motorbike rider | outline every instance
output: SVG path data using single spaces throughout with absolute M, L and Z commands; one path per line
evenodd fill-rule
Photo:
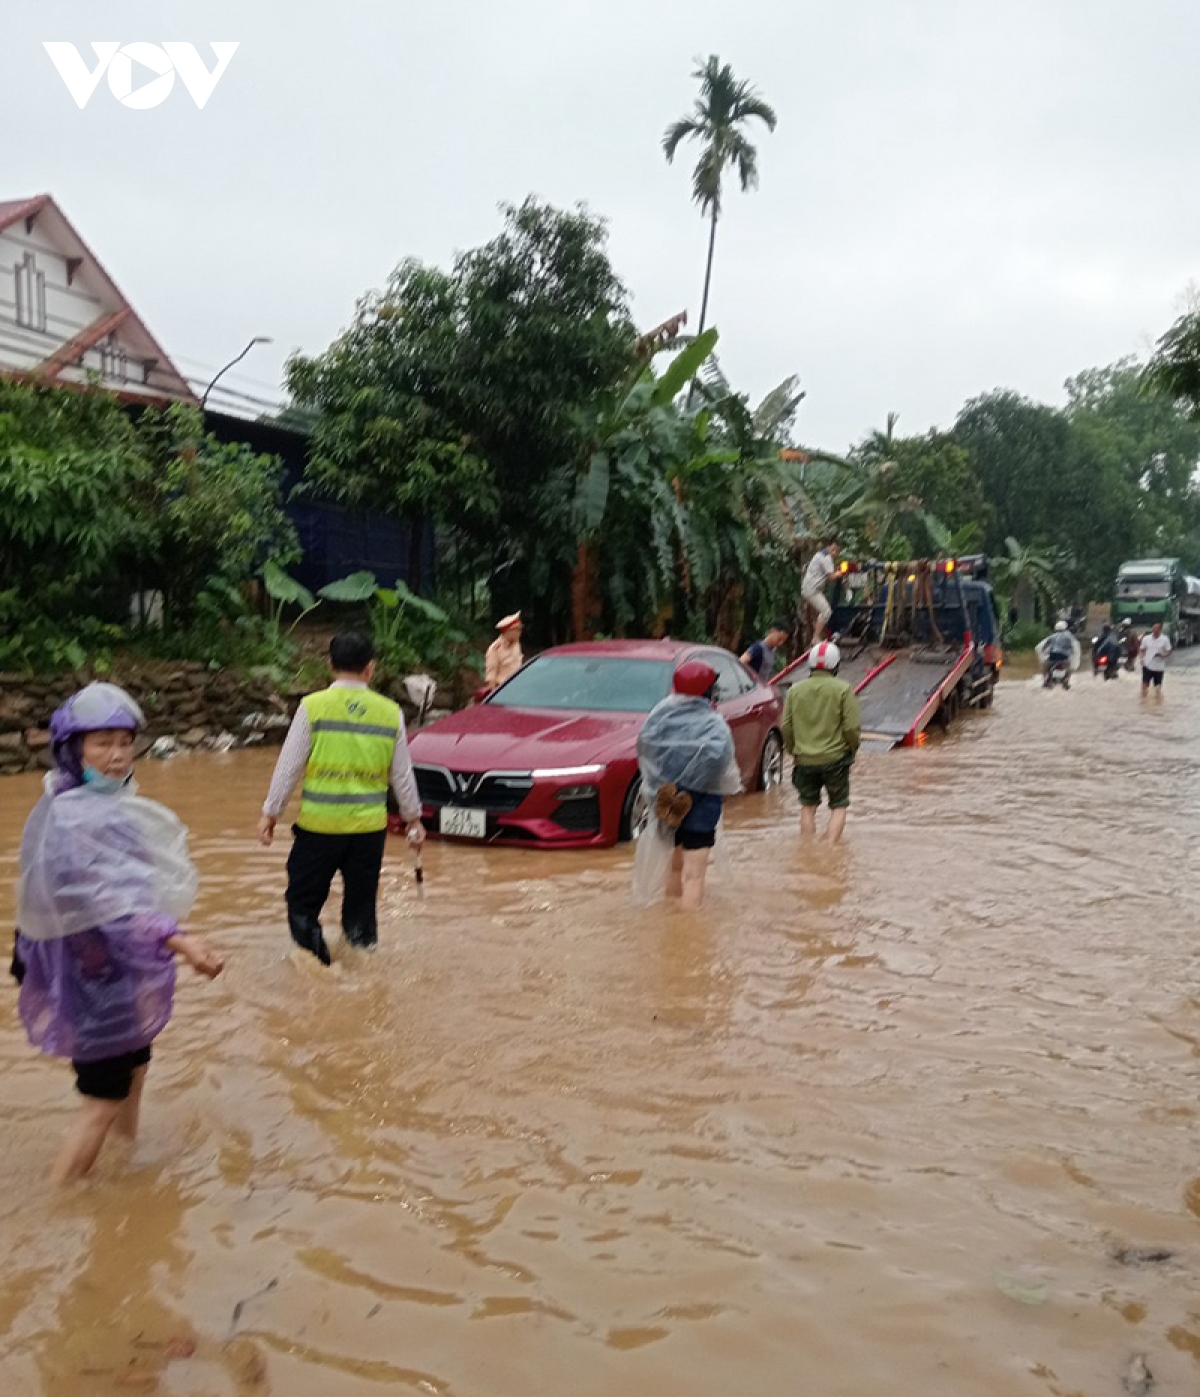
M 1104 623 L 1098 636 L 1093 640 L 1092 651 L 1093 673 L 1098 675 L 1103 668 L 1107 674 L 1115 676 L 1121 655 L 1121 646 L 1110 624 Z
M 1042 664 L 1044 687 L 1051 687 L 1053 669 L 1060 664 L 1068 665 L 1068 672 L 1063 682 L 1065 688 L 1070 688 L 1070 675 L 1078 666 L 1081 656 L 1081 649 L 1075 637 L 1071 634 L 1066 620 L 1058 620 L 1053 632 L 1039 643 L 1036 650 Z

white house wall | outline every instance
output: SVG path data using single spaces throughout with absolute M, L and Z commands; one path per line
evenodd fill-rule
M 28 233 L 23 218 L 0 232 L 0 370 L 29 371 L 98 320 L 123 307 L 84 259 L 68 285 L 68 257 L 54 246 L 37 221 Z M 172 398 L 178 396 L 170 383 L 151 368 L 147 377 L 143 366 L 156 357 L 146 345 L 137 342 L 143 336 L 118 329 L 116 338 L 127 358 L 127 377 L 104 376 L 102 382 L 115 389 L 128 388 Z M 46 331 L 17 323 L 16 281 L 15 273 L 28 251 L 34 254 L 37 271 L 45 274 Z M 85 353 L 82 365 L 66 365 L 57 376 L 60 381 L 83 383 L 90 373 L 101 374 L 102 356 L 99 346 Z

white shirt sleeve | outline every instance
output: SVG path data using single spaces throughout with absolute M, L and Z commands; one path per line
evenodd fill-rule
M 391 785 L 396 797 L 402 818 L 410 823 L 420 818 L 422 804 L 416 782 L 403 716 L 401 714 L 399 735 L 393 752 L 391 767 Z
M 266 801 L 263 806 L 262 813 L 277 819 L 282 813 L 296 785 L 303 775 L 311 750 L 311 730 L 306 709 L 301 705 L 297 710 L 278 758 Z

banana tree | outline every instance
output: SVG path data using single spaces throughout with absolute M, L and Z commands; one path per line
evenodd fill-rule
M 578 550 L 573 589 L 573 628 L 577 639 L 589 636 L 606 610 L 615 629 L 623 630 L 632 625 L 649 626 L 681 575 L 687 585 L 693 561 L 682 479 L 685 466 L 713 462 L 730 454 L 709 442 L 709 414 L 689 415 L 676 401 L 712 352 L 718 338 L 715 327 L 684 346 L 659 375 L 649 365 L 639 368 L 611 398 L 602 402 L 590 425 L 591 447 L 577 479 L 575 506 Z M 598 559 L 603 555 L 603 587 Z
M 1020 621 L 1034 621 L 1040 601 L 1046 611 L 1052 610 L 1062 597 L 1062 579 L 1069 560 L 1061 550 L 1033 545 L 1024 545 L 1010 535 L 1005 540 L 1006 553 L 993 564 L 994 576 L 1013 606 Z

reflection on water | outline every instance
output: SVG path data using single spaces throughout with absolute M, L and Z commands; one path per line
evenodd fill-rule
M 1019 682 L 944 742 L 860 762 L 846 846 L 799 848 L 791 788 L 736 803 L 709 906 L 696 918 L 628 905 L 629 851 L 561 854 L 431 847 L 423 902 L 399 840 L 384 871 L 380 954 L 341 962 L 331 975 L 289 956 L 281 900 L 287 840 L 265 852 L 250 838 L 271 755 L 196 756 L 142 769 L 143 785 L 189 823 L 204 883 L 195 923 L 223 947 L 230 969 L 214 985 L 189 977 L 150 1076 L 143 1140 L 131 1159 L 114 1150 L 83 1190 L 52 1197 L 44 1173 L 73 1100 L 69 1071 L 25 1048 L 11 993 L 0 997 L 0 1115 L 4 1122 L 0 1370 L 4 1397 L 81 1397 L 137 1390 L 208 1396 L 355 1397 L 392 1390 L 460 1397 L 783 1394 L 991 1397 L 1116 1393 L 1133 1355 L 1143 1353 L 1163 1395 L 1200 1388 L 1200 1151 L 1196 1098 L 1200 1013 L 1196 960 L 1200 677 L 1177 671 L 1162 708 L 1140 708 L 1134 683 L 1045 695 Z M 38 782 L 18 777 L 2 783 L 0 879 L 10 891 L 20 827 Z

